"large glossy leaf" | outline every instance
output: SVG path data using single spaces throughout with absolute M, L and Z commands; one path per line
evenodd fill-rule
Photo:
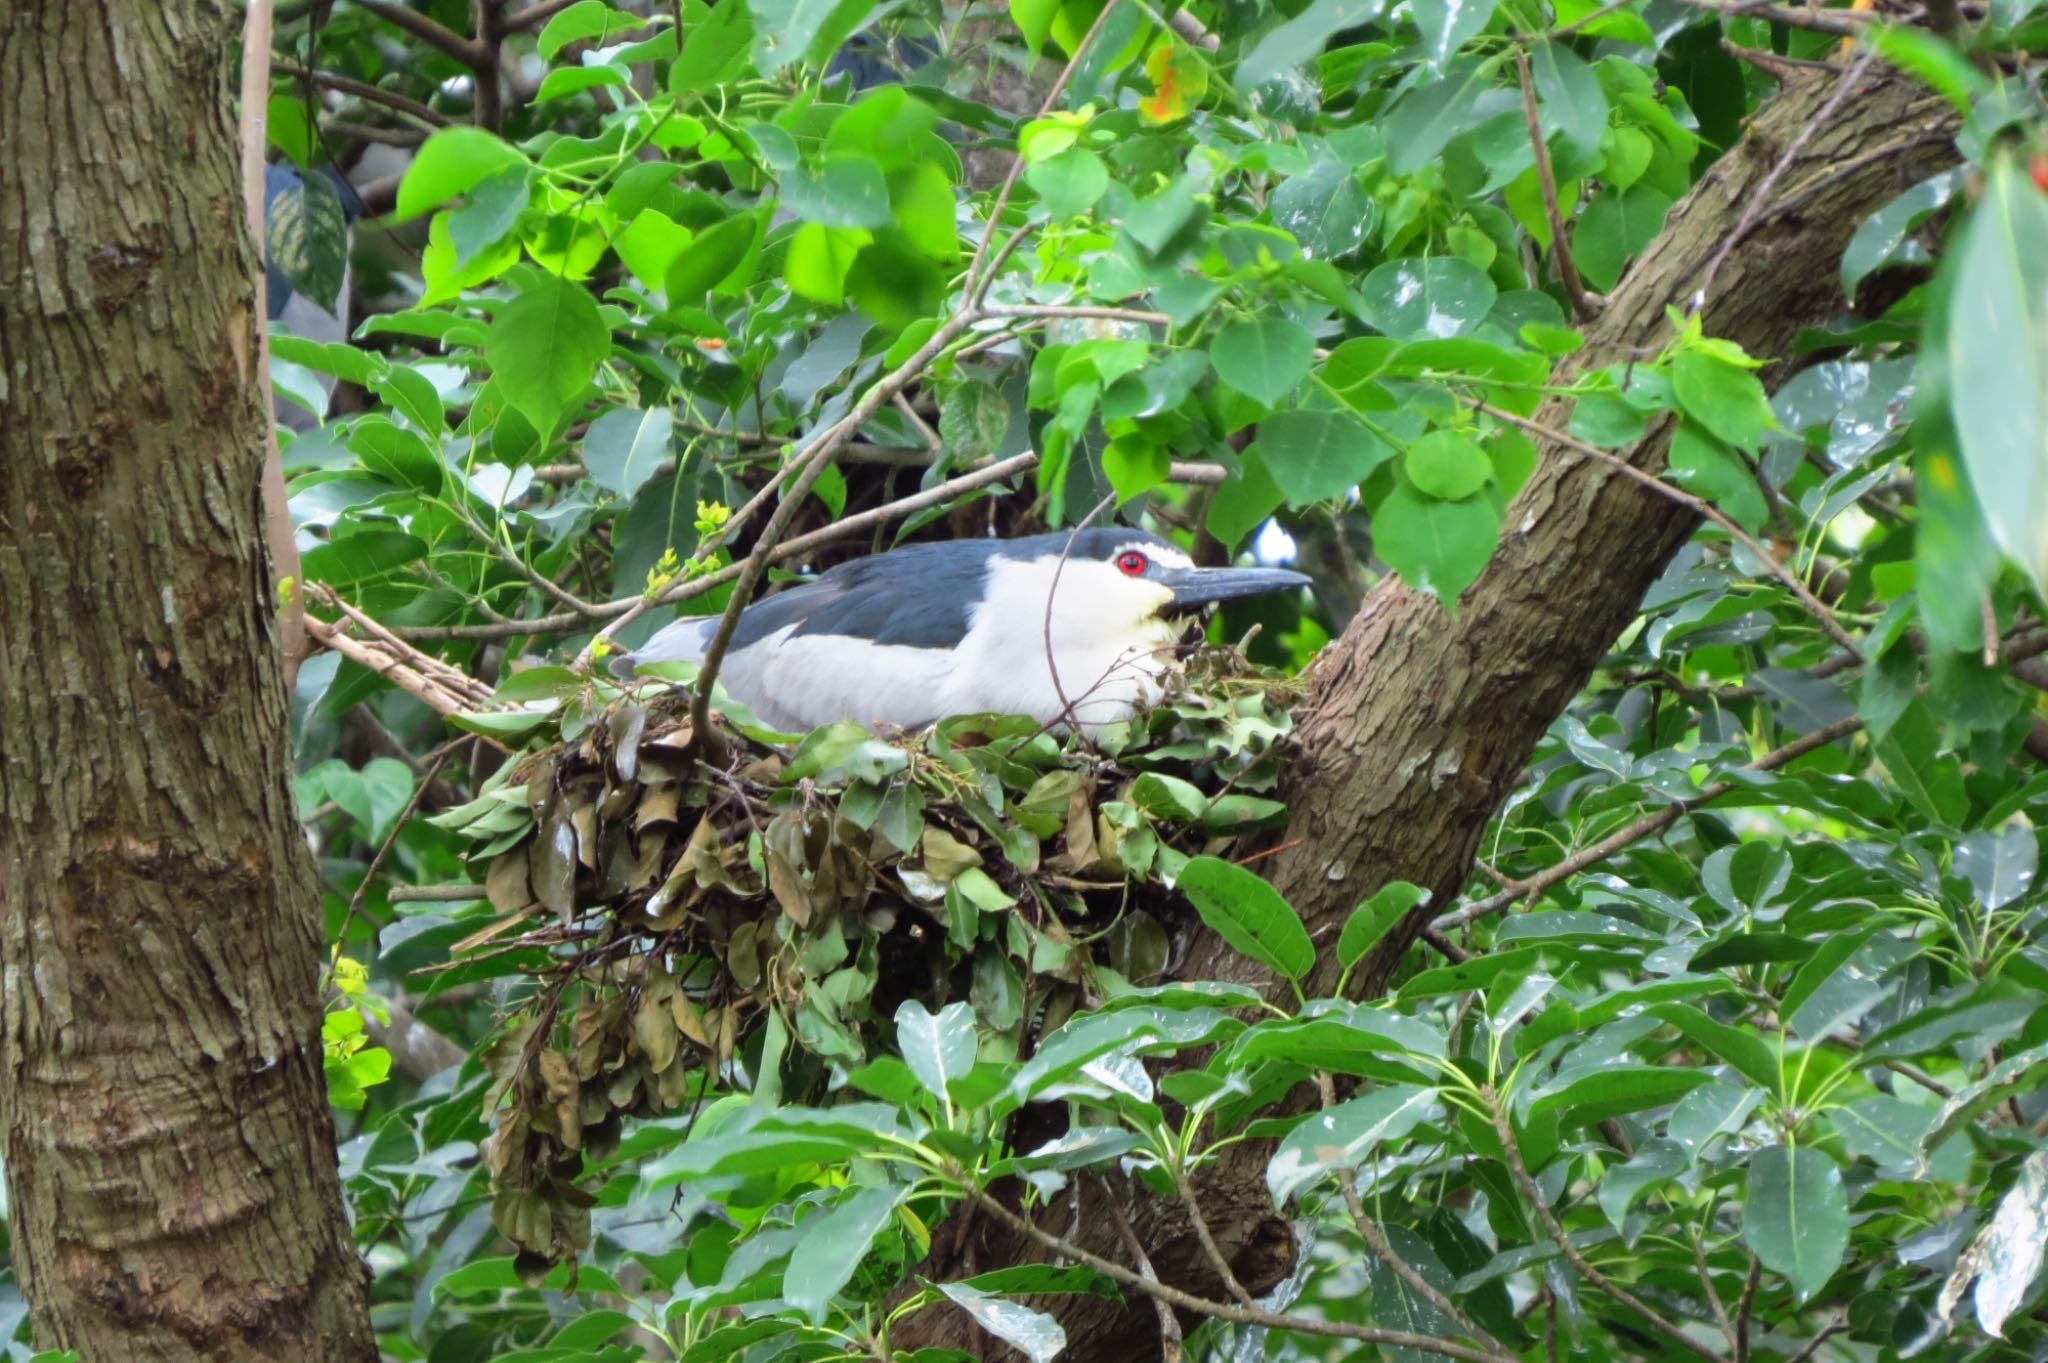
M 485 357 L 514 407 L 542 433 L 552 432 L 571 403 L 583 393 L 610 350 L 610 335 L 590 294 L 578 284 L 544 276 L 496 314 L 485 347 Z
M 949 1103 L 948 1087 L 952 1080 L 967 1073 L 974 1065 L 977 1041 L 970 1006 L 965 1003 L 950 1003 L 935 1016 L 915 999 L 905 1001 L 896 1011 L 897 1040 L 903 1059 L 925 1089 L 944 1103 Z
M 1204 922 L 1235 949 L 1293 980 L 1302 980 L 1314 966 L 1316 952 L 1298 915 L 1271 885 L 1255 873 L 1218 858 L 1204 856 L 1192 859 L 1182 871 L 1176 886 L 1193 903 Z
M 1399 339 L 1433 338 L 1442 339 L 1463 335 L 1486 317 L 1498 296 L 1496 287 L 1484 271 L 1464 259 L 1446 256 L 1389 261 L 1374 269 L 1359 286 L 1367 320 L 1384 334 Z
M 652 477 L 662 462 L 669 457 L 673 415 L 667 407 L 649 409 L 617 408 L 607 412 L 592 424 L 584 439 L 583 458 L 592 480 L 612 492 L 629 498 Z
M 1313 358 L 1314 341 L 1305 328 L 1284 318 L 1270 317 L 1260 320 L 1241 320 L 1228 324 L 1210 344 L 1210 356 L 1218 374 L 1235 389 L 1267 405 L 1276 404 L 1307 375 Z
M 1954 282 L 1954 312 L 1947 327 L 1949 379 L 1955 390 L 1953 412 L 1962 459 L 1991 532 L 2006 554 L 2031 576 L 2037 589 L 2048 593 L 2048 201 L 2014 159 L 1997 163 L 1963 242 Z
M 1346 495 L 1392 455 L 1394 450 L 1348 413 L 1324 410 L 1281 412 L 1259 425 L 1258 450 L 1263 467 L 1291 505 L 1299 508 Z
M 1300 1190 L 1341 1169 L 1355 1169 L 1378 1143 L 1400 1139 L 1432 1113 L 1437 1105 L 1433 1090 L 1424 1088 L 1397 1085 L 1380 1088 L 1363 1097 L 1344 1102 L 1304 1119 L 1282 1140 L 1268 1164 L 1267 1183 L 1276 1207 L 1281 1207 Z
M 815 1323 L 823 1321 L 827 1305 L 850 1279 L 875 1238 L 890 1221 L 909 1190 L 899 1184 L 859 1190 L 829 1212 L 803 1223 L 804 1233 L 790 1257 L 783 1279 L 783 1297 Z
M 1824 1286 L 1843 1260 L 1849 1228 L 1847 1197 L 1839 1170 L 1828 1156 L 1816 1148 L 1773 1145 L 1754 1152 L 1749 1161 L 1743 1212 L 1743 1237 L 1767 1269 L 1786 1277 L 1801 1298 L 1811 1297 Z
M 1435 595 L 1447 608 L 1454 607 L 1459 596 L 1479 575 L 1497 547 L 1500 524 L 1499 512 L 1487 497 L 1474 497 L 1454 502 L 1425 497 L 1403 485 L 1395 488 L 1382 502 L 1375 520 L 1375 546 L 1380 555 L 1411 585 Z

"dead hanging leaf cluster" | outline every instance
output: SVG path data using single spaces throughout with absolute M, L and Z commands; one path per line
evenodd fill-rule
M 536 1273 L 588 1246 L 591 1172 L 619 1155 L 624 1119 L 677 1115 L 717 1083 L 767 1084 L 793 1096 L 853 1082 L 873 1057 L 894 1051 L 890 1020 L 903 999 L 970 1002 L 987 1048 L 1015 1058 L 1085 1001 L 1164 977 L 1177 953 L 1178 911 L 1164 889 L 1189 857 L 1281 823 L 1285 811 L 1271 796 L 1288 727 L 1284 683 L 1252 671 L 1235 652 L 1203 649 L 1162 706 L 1083 748 L 1018 717 L 966 717 L 888 740 L 849 724 L 819 729 L 790 751 L 744 723 L 716 768 L 692 754 L 684 693 L 646 682 L 631 690 L 554 667 L 516 675 L 506 689 L 522 708 L 458 716 L 456 721 L 523 748 L 475 798 L 433 821 L 472 839 L 487 898 L 448 969 L 465 975 L 524 973 L 533 982 L 486 1057 L 495 1080 L 485 1103 L 496 1123 L 485 1152 L 498 1191 L 494 1221 Z

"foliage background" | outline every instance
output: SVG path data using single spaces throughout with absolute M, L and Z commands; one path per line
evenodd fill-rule
M 307 600 L 325 618 L 342 601 L 482 683 L 459 740 L 420 698 L 332 651 L 306 664 L 297 697 L 301 804 L 330 892 L 329 1077 L 384 1350 L 396 1359 L 886 1358 L 923 1311 L 959 1312 L 1035 1359 L 1059 1351 L 1061 1297 L 1156 1294 L 1140 1256 L 1063 1270 L 1005 1263 L 931 1282 L 917 1268 L 962 1200 L 988 1219 L 1043 1199 L 1055 1235 L 1084 1203 L 1184 1194 L 1232 1147 L 1268 1139 L 1271 1204 L 1300 1238 L 1299 1268 L 1252 1291 L 1193 1254 L 1195 1307 L 1159 1319 L 1162 1348 L 1199 1357 L 1347 1357 L 1362 1338 L 1398 1356 L 2043 1357 L 2039 1270 L 2048 1208 L 2048 968 L 2039 882 L 2048 517 L 2048 248 L 2034 6 L 1812 11 L 1694 1 L 1188 7 L 1025 0 L 994 10 L 780 0 L 624 8 L 355 2 L 286 8 L 270 122 L 279 158 L 347 165 L 370 213 L 356 229 L 321 177 L 272 219 L 268 250 L 300 292 L 366 305 L 347 345 L 274 336 L 279 391 L 326 418 L 285 446 Z M 1215 629 L 1282 673 L 1300 669 L 1386 575 L 1457 605 L 1538 459 L 1619 451 L 1674 422 L 1666 492 L 1712 508 L 1490 827 L 1475 880 L 1378 1001 L 1303 998 L 1284 984 L 1333 952 L 1348 970 L 1417 898 L 1399 871 L 1335 942 L 1313 941 L 1253 873 L 1286 745 L 1285 692 L 1220 679 L 1091 760 L 1019 727 L 894 746 L 830 731 L 744 772 L 734 800 L 659 772 L 674 713 L 578 672 L 681 610 L 718 610 L 770 511 L 810 566 L 898 541 L 1071 525 L 1098 505 L 1177 534 L 1208 562 L 1285 537 L 1317 583 L 1312 601 L 1234 615 Z M 1832 119 L 1895 70 L 1939 94 L 1953 114 L 1886 132 L 1884 155 L 1942 154 L 1858 229 L 1839 265 L 1843 311 L 1784 355 L 1753 356 L 1701 330 L 1699 296 L 1678 297 L 1660 350 L 1564 382 L 1557 364 L 1781 79 L 1833 80 Z M 669 784 L 719 832 L 720 873 L 692 871 L 701 937 L 666 942 L 639 923 L 697 832 L 677 811 L 632 826 L 638 872 L 607 890 L 552 838 L 621 789 L 637 816 Z M 573 995 L 591 1032 L 544 1006 L 579 915 L 634 965 Z M 1277 990 L 1186 986 L 1173 967 L 1200 924 L 1271 969 Z M 544 1178 L 486 1120 L 497 1096 L 552 1157 Z M 1764 232 L 1823 186 L 1787 182 L 1742 218 Z M 834 855 L 881 867 L 835 902 L 818 884 Z M 20 1298 L 0 1279 L 0 1336 L 28 1354 Z M 1567 432 L 1532 424 L 1555 396 L 1572 400 Z M 519 917 L 530 901 L 562 915 L 554 938 Z M 813 799 L 845 816 L 808 842 Z

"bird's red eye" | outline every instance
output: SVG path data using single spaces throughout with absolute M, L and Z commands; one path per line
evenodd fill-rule
M 1116 567 L 1127 576 L 1142 576 L 1149 565 L 1147 557 L 1143 553 L 1133 550 L 1127 550 L 1119 555 L 1116 560 Z

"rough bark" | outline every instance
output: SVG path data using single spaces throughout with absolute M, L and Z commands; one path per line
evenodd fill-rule
M 0 432 L 0 1046 L 0 1136 L 11 1200 L 13 1250 L 40 1346 L 76 1349 L 84 1360 L 373 1360 L 363 1268 L 350 1243 L 323 1080 L 316 978 L 320 948 L 314 868 L 292 811 L 286 713 L 259 490 L 267 409 L 255 389 L 254 255 L 243 213 L 231 96 L 238 9 L 220 0 L 0 3 Z
M 1364 996 L 1380 994 L 1433 913 L 1449 908 L 1470 874 L 1480 838 L 1543 734 L 1581 687 L 1696 523 L 1694 515 L 1612 470 L 1553 447 L 1508 510 L 1500 548 L 1453 614 L 1391 578 L 1372 591 L 1342 636 L 1320 657 L 1297 721 L 1302 753 L 1288 775 L 1286 847 L 1261 868 L 1299 911 L 1316 942 L 1329 944 L 1352 907 L 1396 878 L 1430 888 L 1433 904 L 1400 925 L 1361 973 Z M 1840 118 L 1806 133 L 1834 89 L 1834 77 L 1819 72 L 1788 83 L 1686 199 L 1610 299 L 1566 375 L 1660 352 L 1672 338 L 1666 306 L 1687 307 L 1709 264 L 1788 148 L 1797 148 L 1776 181 L 1775 198 L 1803 197 L 1746 237 L 1719 267 L 1704 317 L 1707 333 L 1735 340 L 1756 356 L 1786 357 L 1797 330 L 1841 308 L 1837 264 L 1853 228 L 1897 190 L 1953 160 L 1953 115 L 1907 82 L 1870 74 L 1846 102 Z M 1293 1265 L 1293 1240 L 1263 1186 L 1265 1143 L 1243 1142 L 1203 1175 L 1200 1196 L 1206 1220 L 1238 1277 L 1256 1292 L 1278 1282 Z M 1070 1299 L 1039 1304 L 1062 1318 L 1073 1363 L 1121 1363 L 1158 1356 L 1158 1329 L 1150 1303 Z M 1161 1279 L 1222 1299 L 1176 1206 L 1151 1201 L 1130 1210 Z M 1190 951 L 1183 977 L 1242 981 L 1285 994 L 1257 965 L 1206 934 Z M 1061 1207 L 1044 1224 L 1111 1258 L 1124 1258 L 1103 1216 Z M 972 1254 L 981 1267 L 1043 1256 L 982 1220 Z M 956 1313 L 931 1312 L 898 1342 L 975 1347 Z M 1663 468 L 1669 423 L 1623 454 L 1644 470 Z M 1337 963 L 1326 954 L 1309 986 L 1312 995 L 1333 988 Z M 1552 401 L 1536 419 L 1555 430 L 1567 426 L 1570 405 Z

